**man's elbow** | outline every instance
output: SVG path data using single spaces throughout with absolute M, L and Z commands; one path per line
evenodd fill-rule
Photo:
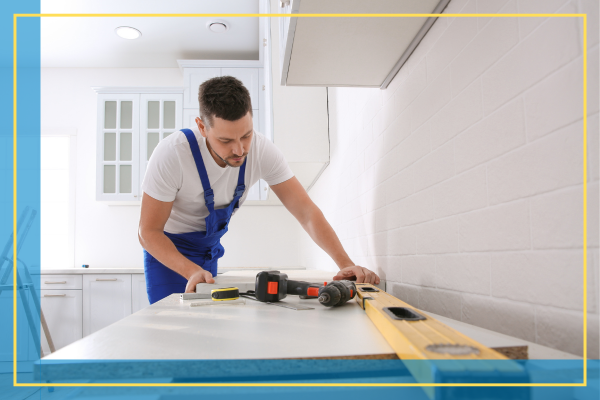
M 145 248 L 144 246 L 144 242 L 142 238 L 142 232 L 140 227 L 138 230 L 138 240 L 140 244 L 143 248 Z
M 140 227 L 138 229 L 138 239 L 140 244 L 144 249 L 148 250 L 147 247 L 151 234 L 148 229 L 142 229 L 144 228 Z

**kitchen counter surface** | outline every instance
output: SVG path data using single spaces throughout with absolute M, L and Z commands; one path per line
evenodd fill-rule
M 144 267 L 140 267 L 138 268 L 74 268 L 52 269 L 43 269 L 38 272 L 33 272 L 32 275 L 57 275 L 80 274 L 144 274 Z M 245 267 L 241 268 L 227 267 L 219 268 L 219 274 L 234 271 L 246 271 L 255 274 L 260 271 L 267 270 L 279 270 L 283 271 L 290 270 L 303 270 L 303 268 L 297 267 L 264 268 L 258 267 Z
M 316 299 L 301 299 L 296 296 L 288 296 L 283 302 L 293 305 L 309 306 L 314 309 L 298 311 L 266 304 L 247 299 L 246 304 L 191 307 L 196 300 L 181 301 L 178 294 L 174 294 L 43 358 L 38 371 L 44 371 L 45 380 L 68 375 L 74 379 L 95 376 L 99 379 L 119 379 L 123 373 L 133 371 L 140 376 L 171 376 L 210 379 L 215 371 L 216 362 L 232 361 L 228 366 L 234 374 L 247 374 L 248 366 L 238 361 L 256 363 L 264 360 L 333 358 L 342 361 L 346 359 L 397 359 L 394 351 L 354 299 L 339 308 L 327 308 L 320 305 Z M 579 357 L 431 313 L 423 312 L 490 348 L 524 348 L 529 351 L 529 359 L 575 359 Z M 290 278 L 317 281 L 331 275 L 331 271 L 307 271 L 289 271 Z M 366 373 L 362 369 L 372 367 L 363 363 L 357 365 L 359 375 Z M 119 366 L 108 368 L 107 360 L 118 360 Z M 271 368 L 270 364 L 258 363 L 257 368 Z M 311 369 L 315 366 L 302 364 L 298 367 Z M 342 364 L 334 368 L 349 368 L 349 364 Z M 252 271 L 244 271 L 240 276 L 249 276 Z M 237 272 L 228 272 L 227 276 L 235 276 Z M 84 365 L 72 361 L 86 360 Z M 398 368 L 397 364 L 390 364 L 390 368 Z

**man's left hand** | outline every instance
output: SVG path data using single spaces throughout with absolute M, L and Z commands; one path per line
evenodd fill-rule
M 333 280 L 350 280 L 354 277 L 356 277 L 356 283 L 366 283 L 375 284 L 375 285 L 380 283 L 380 279 L 378 275 L 366 268 L 356 265 L 355 266 L 351 266 L 341 269 L 337 275 L 333 277 Z

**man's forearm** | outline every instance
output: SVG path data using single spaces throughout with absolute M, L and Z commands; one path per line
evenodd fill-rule
M 189 279 L 192 274 L 198 271 L 201 267 L 189 260 L 179 252 L 173 243 L 163 232 L 153 231 L 142 231 L 140 230 L 138 234 L 141 246 L 155 258 L 164 265 L 183 276 L 184 278 Z
M 355 265 L 349 257 L 335 232 L 324 216 L 322 212 L 318 207 L 314 206 L 306 220 L 301 224 L 305 230 L 316 244 L 324 250 L 334 261 L 340 269 Z

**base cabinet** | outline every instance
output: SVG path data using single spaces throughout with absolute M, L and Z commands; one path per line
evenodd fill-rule
M 55 349 L 57 350 L 83 337 L 82 332 L 82 290 L 48 290 L 42 289 L 40 292 L 40 302 L 47 326 L 53 341 Z M 41 342 L 43 353 L 47 355 L 50 351 L 43 329 L 40 328 Z
M 41 275 L 40 304 L 56 350 L 61 348 L 101 329 L 131 314 L 149 306 L 146 290 L 145 276 L 142 272 L 134 274 L 97 274 Z M 24 348 L 18 352 L 24 360 L 37 358 L 37 352 L 31 339 L 18 345 L 28 347 L 29 352 Z M 0 361 L 12 361 L 12 343 L 7 342 L 5 346 L 0 346 Z M 0 309 L 12 310 L 12 293 L 6 292 L 0 294 Z M 50 354 L 50 349 L 41 324 L 39 325 L 41 344 L 44 355 Z M 20 317 L 18 329 L 29 330 L 26 317 Z M 24 316 L 24 311 L 20 300 L 18 314 Z
M 97 275 L 83 275 L 83 335 L 86 336 L 103 328 L 131 314 L 131 274 L 99 274 Z

